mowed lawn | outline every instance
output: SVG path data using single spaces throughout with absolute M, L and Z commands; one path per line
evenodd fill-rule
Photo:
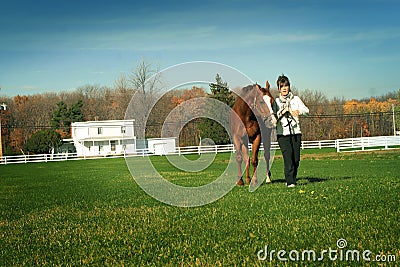
M 299 186 L 287 189 L 283 177 L 283 160 L 277 153 L 272 168 L 273 184 L 263 185 L 251 194 L 247 187 L 236 187 L 221 199 L 208 205 L 194 208 L 185 208 L 166 205 L 147 195 L 135 182 L 128 170 L 124 159 L 108 159 L 5 165 L 0 166 L 0 266 L 28 265 L 73 266 L 79 265 L 98 266 L 297 266 L 395 266 L 400 264 L 400 207 L 400 150 L 363 153 L 339 153 L 323 150 L 308 151 L 304 150 L 299 175 Z M 188 173 L 180 172 L 170 166 L 164 157 L 153 157 L 152 161 L 161 174 L 175 183 L 188 186 L 208 183 L 220 175 L 230 154 L 218 154 L 214 163 L 206 170 L 199 173 Z M 359 250 L 360 259 L 346 260 L 346 250 Z M 370 251 L 369 258 L 373 261 L 380 259 L 387 262 L 369 262 L 364 260 L 361 255 L 366 250 Z M 337 250 L 335 259 L 322 251 Z M 302 252 L 312 250 L 316 252 L 316 258 Z M 348 244 L 338 248 L 337 240 Z

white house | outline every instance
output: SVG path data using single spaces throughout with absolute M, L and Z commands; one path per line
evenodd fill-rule
M 136 152 L 136 138 L 134 130 L 134 120 L 107 120 L 105 121 L 98 121 L 76 122 L 72 123 L 72 137 L 78 156 L 90 156 L 122 154 L 131 154 Z

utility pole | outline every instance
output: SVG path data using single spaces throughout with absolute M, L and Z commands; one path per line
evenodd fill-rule
M 394 136 L 396 136 L 396 132 L 395 117 L 395 113 L 394 104 L 392 104 L 392 108 L 393 120 L 393 132 Z
M 2 119 L 1 121 L 2 110 L 6 110 L 7 109 L 7 105 L 4 103 L 0 105 L 0 158 L 4 157 L 3 156 L 2 141 Z

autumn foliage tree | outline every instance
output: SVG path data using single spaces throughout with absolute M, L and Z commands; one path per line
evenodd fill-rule
M 189 100 L 201 97 L 205 97 L 207 95 L 201 87 L 194 86 L 190 89 L 179 89 L 171 91 L 162 96 L 153 108 L 149 116 L 146 127 L 146 137 L 161 137 L 161 133 L 163 126 L 165 132 L 170 132 L 177 127 L 181 129 L 177 136 L 172 136 L 178 138 L 179 146 L 197 145 L 199 140 L 198 120 L 196 119 L 190 121 L 186 123 L 185 120 L 185 115 L 182 106 L 187 104 L 198 105 L 190 107 L 194 110 L 199 109 L 198 102 L 188 102 Z M 168 115 L 168 122 L 166 120 Z
M 193 116 L 199 116 L 196 118 L 194 118 L 181 127 L 182 129 L 179 135 L 179 145 L 182 146 L 198 145 L 200 140 L 200 132 L 199 125 L 200 117 L 203 112 L 204 106 L 204 101 L 191 101 L 185 103 L 190 103 L 190 108 Z M 177 107 L 186 101 L 198 98 L 206 97 L 207 95 L 204 90 L 205 89 L 195 86 L 194 85 L 191 89 L 187 90 L 181 90 L 181 94 L 175 95 L 172 99 L 173 104 Z M 179 117 L 177 123 L 181 123 Z
M 370 98 L 370 101 L 364 101 L 350 100 L 345 102 L 344 107 L 344 114 L 349 115 L 353 115 L 353 118 L 351 122 L 343 126 L 348 128 L 349 132 L 351 130 L 353 135 L 354 131 L 358 132 L 363 136 L 369 136 L 386 135 L 390 134 L 390 129 L 392 129 L 393 121 L 391 117 L 392 113 L 392 106 L 397 105 L 399 101 L 390 98 L 385 101 L 378 101 L 374 98 Z

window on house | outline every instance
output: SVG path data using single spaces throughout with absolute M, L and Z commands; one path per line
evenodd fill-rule
M 103 128 L 102 127 L 98 127 L 97 130 L 98 134 L 103 134 Z
M 126 133 L 126 127 L 125 126 L 121 126 L 121 133 L 124 134 Z

